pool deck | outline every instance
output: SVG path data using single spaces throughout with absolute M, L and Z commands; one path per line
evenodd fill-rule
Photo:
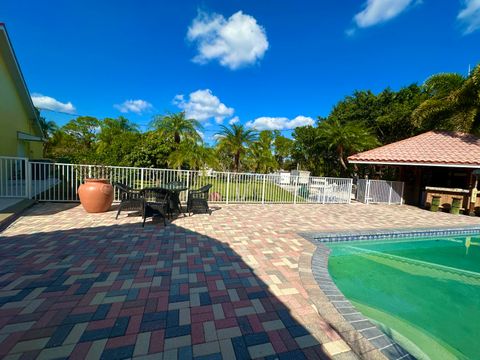
M 317 248 L 299 233 L 464 226 L 480 226 L 480 218 L 430 212 L 407 206 L 367 205 L 218 205 L 212 214 L 178 218 L 164 227 L 162 222 L 148 222 L 142 229 L 139 218 L 122 216 L 116 221 L 114 211 L 101 214 L 87 214 L 76 204 L 41 203 L 29 209 L 0 235 L 0 357 L 45 359 L 63 357 L 97 359 L 140 358 L 165 359 L 246 359 L 250 358 L 309 359 L 381 359 L 385 356 L 343 319 L 325 298 L 312 273 L 312 258 Z

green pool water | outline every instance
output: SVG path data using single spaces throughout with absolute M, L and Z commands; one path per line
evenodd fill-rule
M 480 359 L 480 234 L 470 236 L 405 239 L 367 242 L 363 241 L 327 244 L 332 250 L 329 259 L 329 271 L 337 286 L 359 311 L 380 325 L 383 330 L 413 354 L 420 358 L 441 359 Z

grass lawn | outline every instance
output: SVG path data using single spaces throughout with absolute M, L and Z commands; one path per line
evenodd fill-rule
M 270 181 L 265 181 L 265 186 L 262 180 L 252 180 L 244 181 L 232 179 L 228 185 L 226 180 L 221 178 L 205 177 L 198 176 L 194 179 L 193 184 L 190 181 L 189 186 L 190 189 L 196 189 L 208 184 L 214 185 L 210 191 L 210 197 L 211 201 L 226 201 L 228 192 L 228 202 L 261 202 L 263 192 L 264 194 L 265 202 L 286 202 L 290 203 L 294 201 L 294 193 L 287 190 Z M 144 181 L 143 187 L 158 186 L 158 183 Z M 297 195 L 297 201 L 301 202 L 305 200 Z M 136 185 L 140 188 L 140 182 Z

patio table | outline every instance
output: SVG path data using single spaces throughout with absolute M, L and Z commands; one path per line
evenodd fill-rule
M 181 209 L 180 194 L 182 191 L 186 191 L 189 189 L 188 188 L 185 184 L 181 183 L 169 183 L 171 184 L 166 184 L 159 187 L 169 192 L 170 196 L 169 197 L 169 206 L 170 210 L 177 212 L 178 214 L 182 213 Z

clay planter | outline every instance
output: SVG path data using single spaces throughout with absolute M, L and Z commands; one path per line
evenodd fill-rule
M 112 204 L 114 196 L 114 192 L 113 187 L 108 180 L 104 179 L 85 179 L 84 184 L 81 184 L 78 189 L 78 193 L 81 203 L 85 210 L 89 213 L 98 213 L 105 212 L 109 210 Z

